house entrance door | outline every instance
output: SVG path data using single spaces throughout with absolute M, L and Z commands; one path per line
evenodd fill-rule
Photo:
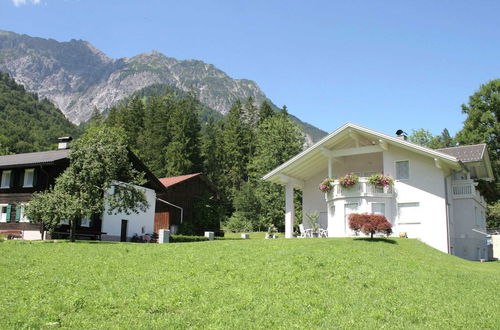
M 127 240 L 127 234 L 128 220 L 122 220 L 121 225 L 121 234 L 120 241 L 122 242 L 126 242 Z

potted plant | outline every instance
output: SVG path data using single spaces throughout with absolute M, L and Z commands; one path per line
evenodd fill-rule
M 266 239 L 272 239 L 277 238 L 277 235 L 273 234 L 277 232 L 277 228 L 272 224 L 271 223 L 268 227 L 268 230 L 266 234 Z
M 310 228 L 312 232 L 312 236 L 315 237 L 319 237 L 319 223 L 318 225 L 319 214 L 318 212 L 314 212 L 312 213 L 306 213 L 306 217 L 307 217 Z
M 377 187 L 383 187 L 388 186 L 393 184 L 394 180 L 393 178 L 387 175 L 385 175 L 382 173 L 378 174 L 375 174 L 369 177 L 368 180 L 369 183 Z
M 339 184 L 344 188 L 350 188 L 355 185 L 359 182 L 359 177 L 356 175 L 352 173 L 348 174 L 347 174 L 343 177 L 339 179 Z
M 326 193 L 330 192 L 333 188 L 333 184 L 334 180 L 335 179 L 327 177 L 319 184 L 319 188 L 322 192 Z

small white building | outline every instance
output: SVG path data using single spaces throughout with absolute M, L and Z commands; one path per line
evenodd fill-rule
M 393 235 L 404 233 L 410 238 L 416 238 L 441 251 L 471 260 L 488 259 L 486 245 L 486 203 L 476 188 L 475 179 L 492 180 L 493 174 L 485 144 L 433 150 L 407 141 L 404 136 L 391 136 L 353 124 L 348 123 L 264 176 L 266 180 L 286 186 L 285 237 L 293 238 L 294 212 L 293 189 L 301 189 L 303 194 L 302 209 L 304 215 L 315 212 L 320 214 L 320 225 L 328 231 L 328 237 L 347 237 L 355 235 L 348 227 L 348 217 L 350 213 L 373 213 L 382 214 L 393 224 Z M 319 184 L 326 178 L 339 178 L 351 172 L 359 177 L 359 182 L 352 187 L 343 188 L 336 179 L 330 192 L 326 193 L 319 190 Z M 394 180 L 393 184 L 382 188 L 370 184 L 366 178 L 379 173 L 391 176 Z M 303 218 L 303 223 L 306 227 L 308 222 Z
M 156 201 L 156 194 L 155 190 L 141 186 L 133 185 L 134 188 L 139 190 L 144 193 L 149 206 L 144 212 L 140 210 L 136 212 L 129 211 L 129 213 L 123 212 L 114 213 L 113 211 L 109 215 L 107 204 L 102 215 L 101 231 L 107 234 L 102 235 L 101 239 L 107 241 L 130 241 L 134 235 L 141 236 L 145 234 L 151 235 L 154 230 L 154 225 Z

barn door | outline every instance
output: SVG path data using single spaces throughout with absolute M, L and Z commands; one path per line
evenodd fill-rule
M 155 233 L 159 233 L 159 230 L 162 229 L 169 229 L 169 212 L 157 212 L 159 213 L 155 213 L 154 227 L 154 231 Z

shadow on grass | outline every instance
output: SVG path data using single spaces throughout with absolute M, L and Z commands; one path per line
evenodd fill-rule
M 362 237 L 360 238 L 354 238 L 355 241 L 359 241 L 376 242 L 381 242 L 391 244 L 398 244 L 395 240 L 387 238 L 376 237 L 372 238 L 366 237 Z

